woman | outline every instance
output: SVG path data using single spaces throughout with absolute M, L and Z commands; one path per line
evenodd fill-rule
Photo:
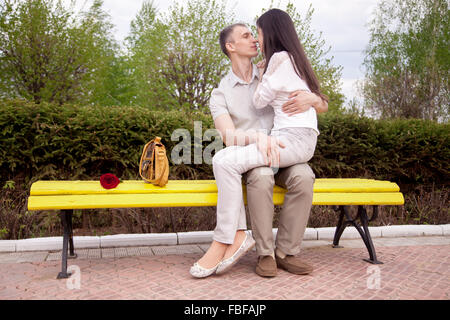
M 247 252 L 256 244 L 249 233 L 237 229 L 239 219 L 245 214 L 242 194 L 241 175 L 251 169 L 268 165 L 276 169 L 280 167 L 288 167 L 298 163 L 304 163 L 311 159 L 314 153 L 318 134 L 316 110 L 312 108 L 303 113 L 289 116 L 282 111 L 282 106 L 289 98 L 290 93 L 297 90 L 304 90 L 312 92 L 328 101 L 327 97 L 320 93 L 320 87 L 316 77 L 301 45 L 293 23 L 288 14 L 278 9 L 272 9 L 265 13 L 257 20 L 258 34 L 258 41 L 266 62 L 258 65 L 260 69 L 260 81 L 253 97 L 254 108 L 262 108 L 270 104 L 274 109 L 275 116 L 271 136 L 276 136 L 284 147 L 279 152 L 279 156 L 267 159 L 262 151 L 266 149 L 264 135 L 260 135 L 257 143 L 244 146 L 233 146 L 225 148 L 216 154 L 213 159 L 213 167 L 218 189 L 217 226 L 214 232 L 213 243 L 204 257 L 194 264 L 190 271 L 194 277 L 205 277 L 215 273 L 222 273 L 228 270 Z M 225 176 L 230 173 L 237 178 L 232 181 L 218 178 Z

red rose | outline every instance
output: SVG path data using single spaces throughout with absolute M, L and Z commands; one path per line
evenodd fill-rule
M 115 175 L 110 173 L 105 173 L 107 174 L 103 174 L 100 178 L 100 183 L 103 188 L 107 189 L 111 189 L 117 187 L 117 186 L 120 182 L 120 181 Z

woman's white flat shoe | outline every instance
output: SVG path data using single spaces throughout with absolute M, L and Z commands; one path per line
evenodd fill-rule
M 220 264 L 220 261 L 217 265 L 210 269 L 207 269 L 199 265 L 197 261 L 191 268 L 190 270 L 190 274 L 194 277 L 199 278 L 204 278 L 209 276 L 216 272 L 216 270 Z
M 229 270 L 233 265 L 237 263 L 237 261 L 253 248 L 256 244 L 255 241 L 248 231 L 245 231 L 246 236 L 243 242 L 237 251 L 229 258 L 222 260 L 219 264 L 216 271 L 216 274 L 221 274 Z

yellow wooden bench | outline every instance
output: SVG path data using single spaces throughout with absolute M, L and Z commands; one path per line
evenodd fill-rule
M 99 181 L 38 181 L 32 184 L 28 201 L 28 210 L 32 211 L 41 210 L 60 210 L 64 233 L 63 240 L 62 269 L 57 278 L 67 278 L 67 252 L 69 248 L 69 257 L 76 257 L 73 244 L 72 217 L 74 209 L 119 208 L 154 207 L 184 207 L 217 206 L 217 189 L 215 180 L 196 180 L 192 181 L 178 180 L 170 180 L 165 187 L 159 187 L 140 181 L 131 180 L 120 183 L 116 188 L 107 190 L 102 187 Z M 368 222 L 373 220 L 377 217 L 378 205 L 403 205 L 404 199 L 397 184 L 387 181 L 368 179 L 316 179 L 314 186 L 313 205 L 332 205 L 340 214 L 333 242 L 333 247 L 339 247 L 339 240 L 346 226 L 352 224 L 359 232 L 368 250 L 371 259 L 364 259 L 372 263 L 382 263 L 377 260 L 375 251 L 368 228 Z M 273 199 L 275 205 L 281 205 L 284 200 L 285 189 L 275 185 Z M 357 216 L 352 218 L 349 211 L 349 206 L 358 206 Z M 373 206 L 373 213 L 369 220 L 365 206 Z M 244 185 L 244 200 L 246 198 Z

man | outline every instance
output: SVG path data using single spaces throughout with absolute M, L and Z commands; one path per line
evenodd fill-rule
M 247 172 L 243 177 L 246 184 L 248 205 L 253 235 L 256 242 L 256 250 L 259 257 L 255 271 L 259 276 L 272 277 L 277 274 L 277 266 L 295 274 L 306 274 L 312 272 L 312 267 L 294 256 L 300 251 L 300 246 L 309 216 L 312 203 L 313 187 L 315 175 L 307 163 L 280 169 L 275 175 L 270 167 L 258 167 Z M 232 66 L 229 74 L 222 79 L 218 88 L 213 90 L 210 101 L 210 108 L 216 128 L 220 133 L 226 146 L 254 143 L 260 136 L 255 130 L 269 132 L 273 125 L 274 110 L 269 106 L 259 111 L 252 106 L 252 97 L 258 83 L 259 73 L 251 59 L 258 55 L 257 41 L 245 24 L 234 24 L 224 29 L 220 35 L 220 43 L 223 53 L 230 58 Z M 328 111 L 328 103 L 314 94 L 302 90 L 292 94 L 290 101 L 283 106 L 283 111 L 289 114 L 304 112 L 313 106 L 318 113 Z M 274 212 L 273 197 L 273 188 L 275 183 L 288 189 L 280 216 L 278 231 L 274 248 L 272 225 Z M 263 135 L 267 138 L 266 151 L 268 158 L 275 158 L 277 147 L 283 147 L 276 138 Z M 236 233 L 235 243 L 241 243 L 245 234 L 241 230 Z M 224 256 L 230 256 L 233 251 L 237 250 L 236 246 L 229 246 L 231 253 Z M 239 224 L 242 230 L 243 218 Z

